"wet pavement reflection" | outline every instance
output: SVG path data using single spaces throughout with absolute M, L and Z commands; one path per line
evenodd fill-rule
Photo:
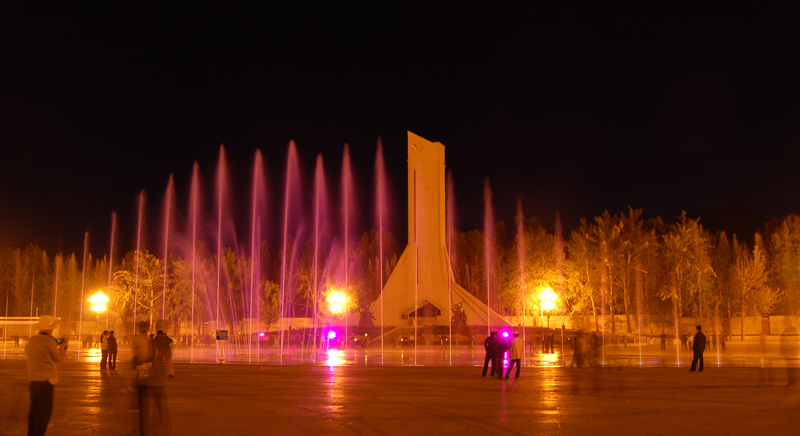
M 686 434 L 692 431 L 714 434 L 761 434 L 766 422 L 772 434 L 793 434 L 800 422 L 796 411 L 800 403 L 800 387 L 788 387 L 786 368 L 726 368 L 708 367 L 704 373 L 690 373 L 680 367 L 620 367 L 604 365 L 589 367 L 524 366 L 519 379 L 502 380 L 480 376 L 481 366 L 411 366 L 333 365 L 323 362 L 313 365 L 176 364 L 176 378 L 167 380 L 167 395 L 175 435 L 320 434 L 386 435 L 433 434 L 583 435 L 590 434 Z M 55 407 L 49 435 L 132 435 L 135 405 L 122 390 L 129 386 L 132 373 L 122 361 L 119 369 L 101 371 L 96 363 L 73 360 L 62 363 L 60 383 L 56 386 Z M 0 360 L 0 434 L 25 435 L 27 408 L 27 388 L 25 362 L 20 359 Z M 761 370 L 775 382 L 768 387 L 758 384 Z
M 166 394 L 175 435 L 318 434 L 508 434 L 512 435 L 659 434 L 685 434 L 697 431 L 712 434 L 761 434 L 767 423 L 772 434 L 795 434 L 799 425 L 800 387 L 791 385 L 796 379 L 797 364 L 793 348 L 785 356 L 776 349 L 757 353 L 737 353 L 735 345 L 719 366 L 709 358 L 704 373 L 688 373 L 687 363 L 666 353 L 644 352 L 642 365 L 637 356 L 611 348 L 605 353 L 605 359 L 580 368 L 570 366 L 571 355 L 558 353 L 528 353 L 519 379 L 502 380 L 480 376 L 484 352 L 465 348 L 417 350 L 400 349 L 381 352 L 371 349 L 329 350 L 316 354 L 288 348 L 282 359 L 276 352 L 264 352 L 255 361 L 239 355 L 224 365 L 199 363 L 213 360 L 213 347 L 206 355 L 195 350 L 196 363 L 190 363 L 185 350 L 175 349 L 176 377 L 167 381 Z M 86 350 L 79 356 L 74 351 L 61 366 L 61 382 L 55 387 L 55 407 L 48 435 L 132 435 L 136 424 L 136 403 L 129 391 L 132 377 L 129 352 L 121 352 L 118 370 L 100 370 L 94 351 Z M 25 435 L 28 402 L 27 379 L 24 357 L 15 353 L 0 361 L 0 435 Z

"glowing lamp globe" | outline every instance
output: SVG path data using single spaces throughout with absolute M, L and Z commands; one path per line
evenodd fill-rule
M 328 336 L 329 339 L 334 339 L 336 336 L 336 332 L 334 331 L 329 331 Z
M 97 293 L 93 295 L 88 299 L 91 304 L 90 310 L 94 312 L 104 312 L 107 308 L 106 304 L 108 303 L 109 299 L 107 296 L 102 293 L 102 291 L 98 291 Z

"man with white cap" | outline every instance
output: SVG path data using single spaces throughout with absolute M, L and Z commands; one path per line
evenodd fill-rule
M 25 347 L 25 351 L 30 382 L 29 388 L 31 401 L 28 421 L 28 436 L 43 436 L 47 428 L 53 407 L 53 387 L 58 381 L 56 364 L 64 359 L 68 343 L 67 339 L 58 340 L 53 337 L 52 333 L 59 323 L 59 319 L 48 315 L 39 316 L 37 324 L 38 334 L 31 337 Z
M 509 364 L 504 378 L 508 379 L 515 364 L 517 368 L 516 371 L 515 378 L 519 378 L 521 359 L 523 358 L 524 350 L 524 344 L 522 339 L 519 335 L 519 330 L 515 330 L 513 339 L 510 341 L 509 348 Z M 501 375 L 502 373 L 502 367 L 501 370 Z

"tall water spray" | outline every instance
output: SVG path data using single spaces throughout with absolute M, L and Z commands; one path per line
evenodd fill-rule
M 378 258 L 379 262 L 379 282 L 380 310 L 380 322 L 381 328 L 380 332 L 381 344 L 381 355 L 382 363 L 384 363 L 384 310 L 383 306 L 384 266 L 384 261 L 383 257 L 384 253 L 383 247 L 384 235 L 384 225 L 387 214 L 387 185 L 382 143 L 380 137 L 378 140 L 375 163 L 376 191 L 376 218 L 378 226 L 379 243 L 378 244 L 379 254 Z
M 190 361 L 194 362 L 195 322 L 194 318 L 195 314 L 195 305 L 197 265 L 196 259 L 197 243 L 197 233 L 200 193 L 199 166 L 196 161 L 193 165 L 190 194 L 190 205 L 189 203 L 191 226 L 191 256 L 192 260 L 191 265 L 191 319 L 190 346 Z
M 287 292 L 288 282 L 290 278 L 287 273 L 287 261 L 286 257 L 289 240 L 289 220 L 290 216 L 294 216 L 292 212 L 299 209 L 299 205 L 291 201 L 292 198 L 299 199 L 299 166 L 297 152 L 294 140 L 289 143 L 285 180 L 283 231 L 282 243 L 283 247 L 281 262 L 281 272 L 279 314 L 280 350 L 280 361 L 283 362 L 284 333 L 286 309 L 285 299 Z
M 85 232 L 84 245 L 83 260 L 82 265 L 81 288 L 80 306 L 79 313 L 79 320 L 78 337 L 81 338 L 82 336 L 82 323 L 83 305 L 84 297 L 85 279 L 86 273 L 88 252 L 89 236 L 89 232 L 87 231 Z M 78 359 L 80 359 L 81 348 L 79 344 L 78 352 Z
M 526 301 L 525 295 L 526 291 L 525 278 L 526 254 L 526 246 L 524 230 L 524 216 L 521 198 L 517 198 L 517 211 L 515 219 L 517 229 L 516 233 L 517 243 L 520 286 L 520 295 L 523 335 L 523 343 L 526 343 L 526 331 L 525 327 Z
M 251 327 L 254 310 L 256 321 L 256 328 L 260 329 L 260 280 L 261 254 L 260 245 L 263 235 L 267 213 L 267 192 L 266 173 L 262 155 L 260 150 L 256 150 L 254 160 L 252 183 L 251 222 L 251 252 L 250 289 L 249 320 L 247 324 L 248 340 L 248 359 L 251 359 L 252 347 L 251 343 L 253 334 Z M 257 340 L 257 355 L 260 356 L 260 340 Z
M 484 236 L 485 240 L 484 247 L 485 263 L 486 267 L 485 276 L 486 280 L 487 310 L 487 336 L 489 336 L 491 328 L 490 324 L 491 316 L 491 288 L 494 277 L 494 249 L 495 245 L 494 230 L 494 217 L 492 205 L 492 193 L 488 177 L 486 177 L 484 187 Z
M 108 284 L 107 289 L 109 301 L 113 301 L 112 286 L 113 264 L 114 249 L 116 232 L 117 232 L 117 224 L 118 218 L 116 212 L 112 212 L 111 217 L 111 228 L 110 241 L 109 254 L 108 277 Z M 106 329 L 110 328 L 109 327 L 109 317 L 107 313 L 106 320 Z
M 53 317 L 57 317 L 58 290 L 59 275 L 60 269 L 60 265 L 62 262 L 62 255 L 58 253 L 55 257 L 55 267 L 54 290 L 54 300 Z
M 642 335 L 641 337 L 642 329 L 642 301 L 643 287 L 644 289 L 642 270 L 637 256 L 635 264 L 635 284 L 637 296 L 637 329 L 638 333 L 639 355 L 639 365 L 643 365 L 642 358 Z
M 167 288 L 168 266 L 169 257 L 168 253 L 170 240 L 169 240 L 171 224 L 171 215 L 174 199 L 174 190 L 175 192 L 173 175 L 170 174 L 165 194 L 163 230 L 164 245 L 163 250 L 164 255 L 163 259 L 164 263 L 163 276 L 162 299 L 162 304 L 161 319 L 165 321 L 165 313 Z
M 328 206 L 326 182 L 322 155 L 318 154 L 316 161 L 313 196 L 313 224 L 314 246 L 312 267 L 313 273 L 312 289 L 314 297 L 314 312 L 313 323 L 314 329 L 312 346 L 314 350 L 315 362 L 317 354 L 317 337 L 319 325 L 319 314 L 322 310 L 319 306 L 319 299 L 321 295 L 320 285 L 320 267 L 319 262 L 321 253 L 320 252 L 323 242 L 323 227 L 327 221 L 328 217 Z
M 349 285 L 350 241 L 351 228 L 354 218 L 353 208 L 354 200 L 354 185 L 351 164 L 349 149 L 349 145 L 345 144 L 343 153 L 342 176 L 342 180 L 341 184 L 342 188 L 343 218 L 344 248 L 344 284 L 345 294 L 344 305 L 345 349 L 346 351 L 349 337 L 348 332 L 348 312 L 349 308 L 348 301 L 351 297 Z
M 141 253 L 142 236 L 144 223 L 145 192 L 141 191 L 139 195 L 138 208 L 137 232 L 135 260 L 134 261 L 135 265 L 134 288 L 133 317 L 133 333 L 135 334 L 139 333 L 136 327 L 136 320 L 138 301 L 138 292 L 139 268 Z
M 555 219 L 555 242 L 556 268 L 558 275 L 558 294 L 563 300 L 565 286 L 564 285 L 565 275 L 564 271 L 565 251 L 563 233 L 560 216 L 560 213 L 556 212 Z M 562 367 L 565 364 L 564 359 L 565 334 L 564 319 L 564 305 L 562 299 L 562 304 L 560 304 L 561 320 L 561 350 L 560 355 Z
M 448 262 L 448 304 L 452 311 L 453 306 L 452 297 L 452 286 L 455 281 L 454 264 L 457 260 L 455 249 L 455 237 L 456 227 L 455 223 L 456 213 L 456 207 L 454 191 L 454 184 L 451 171 L 448 171 L 446 177 L 446 234 Z M 452 364 L 452 330 L 453 326 L 452 323 L 453 317 L 451 316 L 449 321 L 450 331 L 449 351 L 450 359 L 450 364 Z

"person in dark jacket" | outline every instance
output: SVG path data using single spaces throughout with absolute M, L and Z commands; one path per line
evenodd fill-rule
M 697 332 L 694 337 L 693 344 L 693 359 L 690 372 L 696 371 L 698 361 L 699 359 L 699 371 L 702 372 L 704 368 L 703 353 L 706 347 L 706 336 L 701 332 L 702 328 L 699 324 L 696 328 Z
M 494 376 L 497 369 L 496 363 L 494 359 L 494 349 L 496 345 L 497 341 L 497 333 L 494 331 L 490 332 L 490 336 L 485 339 L 484 343 L 484 347 L 486 352 L 485 361 L 483 369 L 482 376 L 486 376 L 489 364 L 492 363 L 492 368 L 490 376 Z
M 501 379 L 503 378 L 503 366 L 505 354 L 509 347 L 508 341 L 505 338 L 498 334 L 496 344 L 494 348 L 494 356 L 493 370 L 498 373 L 498 378 Z
M 108 342 L 108 363 L 109 369 L 116 370 L 116 361 L 118 350 L 118 344 L 114 334 L 114 330 L 109 332 L 109 337 L 107 338 Z

